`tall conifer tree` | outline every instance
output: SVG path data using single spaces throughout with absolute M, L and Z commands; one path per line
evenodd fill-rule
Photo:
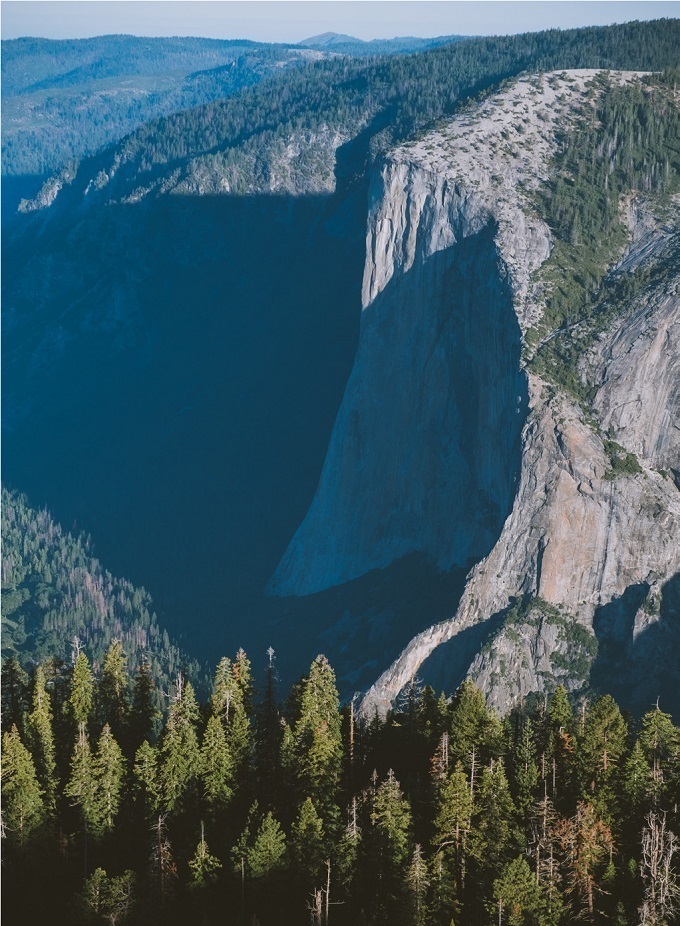
M 80 722 L 79 728 L 71 760 L 71 774 L 63 793 L 71 800 L 72 805 L 78 809 L 85 836 L 95 835 L 99 832 L 100 812 L 97 783 L 93 758 L 84 722 Z
M 196 786 L 200 768 L 200 754 L 196 726 L 199 714 L 193 687 L 179 675 L 177 680 L 175 697 L 170 709 L 166 727 L 161 740 L 159 749 L 160 797 L 166 810 L 173 813 L 185 808 L 186 803 Z
M 58 781 L 52 719 L 52 711 L 49 694 L 46 687 L 45 677 L 42 667 L 38 666 L 34 676 L 32 710 L 28 718 L 28 740 L 39 782 L 43 791 L 46 811 L 50 817 L 56 813 L 56 800 Z
M 147 819 L 156 819 L 161 803 L 161 783 L 159 775 L 159 759 L 157 750 L 145 740 L 136 752 L 134 766 L 134 786 L 136 793 L 141 799 Z
M 132 707 L 130 713 L 130 739 L 132 748 L 135 752 L 145 740 L 154 740 L 157 732 L 157 725 L 161 716 L 156 704 L 155 691 L 156 687 L 148 658 L 144 655 L 136 672 L 133 687 Z
M 68 705 L 68 710 L 75 734 L 81 723 L 89 724 L 94 706 L 94 678 L 86 654 L 81 650 L 76 659 L 72 672 Z
M 93 764 L 96 787 L 97 819 L 97 829 L 100 834 L 110 832 L 113 828 L 121 802 L 121 793 L 125 772 L 125 765 L 122 752 L 112 733 L 108 723 L 104 728 L 98 743 L 97 751 Z
M 300 697 L 300 712 L 292 732 L 293 769 L 300 798 L 311 797 L 325 824 L 338 821 L 337 797 L 340 780 L 342 752 L 341 721 L 339 710 L 339 700 L 333 670 L 324 656 L 318 656 L 312 663 L 308 677 L 303 682 Z
M 6 837 L 11 842 L 23 846 L 43 821 L 45 817 L 45 809 L 42 792 L 40 788 L 31 755 L 22 743 L 17 726 L 13 725 L 10 731 L 3 734 L 1 763 L 3 824 Z
M 317 882 L 327 855 L 325 834 L 322 820 L 317 813 L 311 798 L 307 798 L 300 806 L 297 816 L 292 826 L 289 844 L 291 860 L 294 868 L 308 887 L 313 887 Z
M 213 715 L 208 720 L 200 752 L 200 774 L 206 806 L 212 818 L 217 817 L 229 804 L 234 792 L 234 763 L 229 751 L 226 734 L 221 720 Z
M 4 661 L 0 675 L 1 695 L 1 713 L 4 726 L 9 730 L 15 725 L 20 734 L 25 733 L 25 724 L 28 707 L 28 677 L 15 657 L 10 657 Z
M 98 692 L 98 716 L 101 726 L 108 724 L 117 740 L 122 742 L 126 739 L 130 708 L 129 699 L 127 667 L 127 657 L 119 640 L 113 639 L 105 655 Z

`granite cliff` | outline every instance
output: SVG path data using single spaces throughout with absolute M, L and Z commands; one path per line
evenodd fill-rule
M 417 635 L 362 699 L 363 713 L 386 709 L 415 674 L 449 690 L 467 673 L 500 708 L 560 682 L 575 690 L 588 683 L 613 690 L 632 708 L 645 709 L 671 679 L 679 648 L 677 575 L 680 571 L 679 386 L 676 202 L 668 204 L 663 214 L 638 190 L 621 204 L 628 230 L 626 247 L 608 267 L 612 281 L 644 272 L 644 284 L 627 288 L 605 326 L 596 331 L 582 323 L 577 377 L 589 390 L 588 402 L 532 364 L 549 284 L 541 269 L 552 253 L 553 236 L 537 205 L 537 194 L 549 178 L 560 132 L 574 131 L 605 85 L 595 71 L 572 71 L 518 80 L 412 143 L 392 151 L 373 178 L 370 198 L 360 347 L 335 426 L 316 496 L 270 584 L 277 594 L 306 595 L 386 566 L 408 553 L 423 552 L 442 569 L 471 565 L 461 600 L 452 604 L 452 617 Z M 615 84 L 633 84 L 640 76 L 629 72 L 610 75 Z

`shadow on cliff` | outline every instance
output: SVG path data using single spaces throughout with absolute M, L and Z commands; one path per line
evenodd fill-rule
M 371 683 L 416 632 L 454 612 L 471 559 L 461 557 L 461 568 L 442 573 L 424 556 L 413 554 L 344 586 L 306 599 L 266 599 L 262 591 L 311 502 L 358 343 L 367 189 L 363 169 L 373 128 L 338 152 L 338 192 L 332 196 L 172 197 L 94 209 L 84 205 L 19 218 L 3 242 L 3 429 L 6 435 L 2 477 L 9 486 L 26 492 L 33 507 L 46 506 L 65 528 L 89 532 L 105 568 L 150 590 L 162 624 L 196 654 L 211 660 L 244 645 L 255 659 L 271 643 L 280 653 L 278 666 L 286 682 L 298 675 L 321 648 L 338 667 L 344 694 Z M 460 391 L 469 410 L 459 428 L 467 463 L 482 458 L 474 410 L 485 402 L 483 379 L 475 374 L 474 354 L 503 393 L 512 426 L 483 426 L 485 442 L 512 447 L 500 505 L 481 477 L 452 486 L 485 525 L 484 553 L 493 543 L 511 504 L 519 455 L 515 385 L 504 382 L 482 326 L 475 328 L 475 351 L 449 310 L 436 334 L 435 352 L 446 346 L 453 391 L 442 390 L 442 427 L 458 426 L 445 410 Z M 448 256 L 436 255 L 427 262 L 450 293 L 466 287 L 469 324 L 476 324 L 470 298 L 481 280 L 460 277 L 465 260 L 450 269 Z M 491 228 L 466 246 L 480 273 L 498 269 Z M 519 366 L 511 340 L 509 365 L 515 377 Z M 427 449 L 440 466 L 436 439 Z M 464 521 L 459 503 L 448 515 Z M 435 492 L 432 506 L 445 504 Z
M 677 721 L 680 716 L 680 690 L 678 686 L 678 667 L 680 663 L 680 573 L 675 575 L 662 586 L 659 601 L 655 604 L 646 605 L 650 587 L 646 582 L 629 586 L 622 595 L 596 610 L 593 625 L 598 644 L 598 653 L 591 670 L 590 684 L 595 691 L 612 695 L 620 706 L 638 716 L 653 708 L 658 698 L 661 709 L 673 714 Z M 640 610 L 642 627 L 635 633 L 636 616 Z
M 105 569 L 149 589 L 163 626 L 199 656 L 209 658 L 253 645 L 252 627 L 270 614 L 261 592 L 311 501 L 358 341 L 365 232 L 365 191 L 358 189 L 346 197 L 172 198 L 57 217 L 20 216 L 21 235 L 4 239 L 3 358 L 4 483 L 26 493 L 33 507 L 47 507 L 65 528 L 89 532 Z
M 271 588 L 281 596 L 292 624 L 317 603 L 326 629 L 319 636 L 350 687 L 360 688 L 376 679 L 415 634 L 455 613 L 468 570 L 493 549 L 514 501 L 521 464 L 521 433 L 527 410 L 527 382 L 520 368 L 521 340 L 509 283 L 497 254 L 494 224 L 490 222 L 479 232 L 395 275 L 363 314 L 359 349 L 334 430 L 315 500 L 285 555 Z M 482 636 L 496 625 L 491 622 L 488 628 L 459 635 L 456 659 L 469 664 Z
M 331 440 L 316 496 L 278 569 L 270 588 L 278 595 L 305 595 L 344 583 L 395 562 L 407 554 L 421 553 L 444 570 L 467 568 L 490 553 L 514 502 L 521 463 L 521 433 L 527 410 L 527 382 L 520 368 L 521 339 L 508 279 L 500 263 L 494 238 L 496 227 L 490 222 L 479 232 L 421 261 L 419 256 L 410 270 L 396 273 L 363 314 L 359 348 Z

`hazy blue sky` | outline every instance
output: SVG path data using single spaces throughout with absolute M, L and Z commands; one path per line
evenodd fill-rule
M 620 2 L 613 0 L 606 2 L 511 2 L 485 2 L 474 0 L 467 2 L 394 0 L 311 0 L 304 2 L 253 0 L 230 2 L 219 0 L 87 0 L 63 2 L 59 0 L 3 0 L 2 5 L 2 37 L 9 38 L 28 35 L 58 38 L 81 37 L 111 33 L 128 33 L 140 35 L 194 35 L 224 38 L 247 38 L 265 41 L 294 42 L 325 31 L 348 33 L 364 39 L 402 35 L 432 36 L 446 34 L 498 34 L 538 30 L 551 27 L 567 27 L 680 16 L 680 2 Z

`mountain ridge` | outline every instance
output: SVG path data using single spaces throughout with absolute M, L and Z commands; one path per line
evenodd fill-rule
M 527 69 L 548 70 L 590 66 L 647 70 L 674 65 L 679 20 L 661 20 L 653 22 L 465 41 L 407 56 L 393 56 L 377 62 L 341 58 L 322 61 L 303 72 L 291 72 L 285 83 L 285 107 L 274 89 L 283 83 L 245 90 L 237 99 L 214 103 L 157 120 L 129 136 L 119 145 L 48 181 L 39 196 L 23 205 L 25 211 L 43 208 L 69 196 L 81 201 L 87 191 L 88 200 L 133 202 L 150 195 L 236 195 L 286 192 L 295 196 L 333 190 L 335 159 L 340 147 L 368 130 L 374 138 L 369 155 L 374 159 L 398 142 L 454 111 L 461 101 Z
M 457 653 L 437 667 L 422 661 L 427 647 L 416 646 L 419 660 L 449 690 L 472 665 L 499 699 L 522 696 L 538 680 L 582 682 L 584 663 L 605 677 L 630 642 L 610 633 L 614 610 L 632 635 L 659 618 L 645 639 L 658 638 L 675 594 L 650 560 L 645 573 L 624 563 L 602 578 L 603 598 L 559 613 L 559 543 L 545 542 L 560 493 L 597 521 L 607 497 L 629 527 L 634 512 L 654 539 L 666 509 L 675 528 L 672 444 L 667 411 L 677 399 L 665 385 L 649 406 L 650 386 L 627 374 L 625 355 L 631 350 L 672 385 L 672 364 L 655 341 L 643 352 L 645 307 L 636 304 L 674 278 L 674 203 L 662 203 L 664 184 L 678 174 L 675 159 L 660 157 L 678 120 L 668 79 L 561 71 L 499 78 L 496 71 L 557 55 L 552 36 L 465 44 L 377 65 L 333 60 L 287 83 L 294 120 L 279 125 L 279 102 L 256 88 L 239 100 L 160 120 L 74 170 L 50 207 L 19 218 L 6 254 L 4 351 L 17 388 L 5 400 L 28 474 L 43 481 L 32 497 L 47 499 L 41 457 L 30 449 L 43 425 L 26 432 L 27 409 L 49 408 L 89 422 L 91 444 L 76 463 L 90 491 L 86 460 L 107 458 L 109 482 L 91 496 L 101 518 L 134 495 L 139 524 L 164 517 L 163 554 L 178 537 L 159 488 L 186 484 L 166 460 L 187 460 L 202 447 L 200 505 L 183 492 L 178 500 L 204 564 L 191 563 L 184 601 L 211 582 L 217 603 L 196 624 L 197 640 L 247 614 L 249 627 L 274 608 L 292 646 L 333 645 L 344 692 L 368 687 L 400 646 L 458 608 L 462 585 L 453 573 L 441 593 L 406 602 L 402 589 L 435 585 L 430 568 L 468 571 L 481 556 L 504 560 L 504 587 L 487 575 L 482 619 L 480 597 L 465 591 L 458 622 L 444 624 Z M 347 530 L 346 561 L 332 550 L 344 518 L 334 518 L 301 570 L 317 576 L 308 597 L 226 606 L 234 563 L 241 562 L 257 529 L 265 531 L 271 573 L 309 506 L 351 362 L 360 316 L 374 343 L 389 344 L 392 314 L 400 318 L 398 349 L 385 349 L 380 367 L 407 405 L 416 394 L 427 412 L 430 390 L 442 398 L 441 412 L 426 438 L 422 415 L 414 413 L 399 439 L 415 464 L 400 474 L 397 454 L 383 466 L 378 457 L 328 486 L 361 497 L 363 475 L 386 492 L 387 503 Z M 615 54 L 648 71 L 669 58 L 674 27 L 655 25 L 557 36 L 561 56 L 610 60 Z M 257 421 L 273 421 L 272 438 L 293 427 L 303 453 L 310 390 L 302 374 L 314 361 L 324 432 L 304 459 L 305 484 L 294 479 L 294 455 L 275 442 L 250 444 Z M 135 359 L 129 386 L 162 357 L 186 374 L 167 393 L 131 395 L 104 388 L 121 357 Z M 400 424 L 387 403 L 368 426 L 359 419 L 368 391 L 349 380 L 357 405 L 342 412 L 358 437 L 346 446 L 367 454 L 375 437 Z M 611 226 L 603 231 L 588 201 L 596 179 L 571 161 L 568 126 L 579 124 L 579 148 L 606 171 L 596 208 Z M 526 517 L 513 520 L 528 560 L 502 556 L 498 546 L 523 478 Z M 601 382 L 615 377 L 649 418 L 653 434 L 622 415 Z M 495 671 L 501 661 L 528 659 L 514 635 L 544 655 L 523 674 L 519 692 Z M 283 480 L 299 514 L 287 533 L 268 519 Z M 60 390 L 39 393 L 66 361 L 73 364 L 73 407 L 60 409 Z M 253 516 L 231 491 L 246 469 L 261 480 Z M 420 125 L 406 98 L 442 72 L 449 81 L 423 97 L 429 126 Z M 132 476 L 153 460 L 154 484 L 126 495 L 113 460 Z M 428 278 L 436 293 L 465 292 L 453 325 L 448 306 L 430 306 L 421 294 Z M 452 508 L 423 481 L 416 497 L 409 484 L 425 469 L 448 481 Z M 385 705 L 410 678 L 399 653 L 379 704 Z M 242 531 L 216 570 L 208 568 L 211 547 Z M 269 352 L 272 329 L 295 342 L 289 358 Z M 250 158 L 250 178 L 226 191 L 219 183 Z M 226 403 L 211 416 L 207 399 L 228 373 Z M 242 368 L 226 355 L 245 331 L 249 360 Z M 671 305 L 659 305 L 653 316 L 672 339 Z M 202 508 L 222 517 L 214 535 L 200 529 Z M 619 132 L 613 148 L 593 130 L 602 121 Z M 414 80 L 392 97 L 388 77 L 403 73 Z M 494 448 L 501 433 L 508 453 L 474 453 L 475 441 Z M 535 479 L 516 463 L 519 447 L 535 461 Z M 210 469 L 227 445 L 240 449 L 221 469 Z M 408 310 L 422 313 L 416 351 Z M 620 327 L 628 318 L 641 336 L 629 344 Z M 239 120 L 252 101 L 263 107 L 249 124 Z M 544 513 L 531 508 L 539 474 Z M 352 532 L 375 526 L 352 551 Z M 592 653 L 596 622 L 605 656 Z M 136 450 L 122 458 L 114 434 Z M 496 344 L 514 330 L 510 355 Z M 451 534 L 467 537 L 454 557 Z M 413 556 L 398 579 L 391 567 Z M 139 570 L 149 553 L 135 546 Z M 313 111 L 317 90 L 327 109 Z M 126 420 L 150 425 L 127 432 Z M 471 409 L 456 409 L 467 391 Z M 162 396 L 163 416 L 150 414 Z M 328 564 L 313 564 L 326 547 Z M 661 39 L 656 60 L 649 43 Z M 371 353 L 363 343 L 356 362 Z M 482 408 L 487 392 L 498 399 Z

